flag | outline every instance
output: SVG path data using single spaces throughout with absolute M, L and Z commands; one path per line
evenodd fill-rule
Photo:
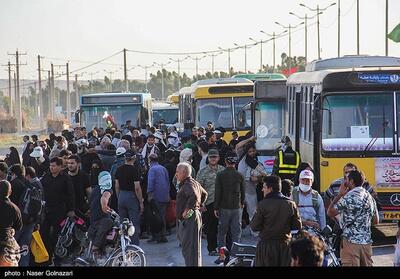
M 388 34 L 388 38 L 397 43 L 399 43 L 400 41 L 400 24 L 399 24 L 390 32 L 392 33 Z
M 294 73 L 298 71 L 298 69 L 296 65 L 295 67 L 293 67 L 289 70 L 290 69 L 286 69 L 282 70 L 282 73 L 286 76 L 288 77 L 289 76 Z

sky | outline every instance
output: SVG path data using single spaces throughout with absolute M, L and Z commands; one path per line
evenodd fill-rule
M 302 21 L 292 16 L 289 11 L 304 17 L 306 11 L 311 16 L 317 14 L 299 6 L 299 2 L 315 8 L 318 3 L 322 9 L 339 0 L 248 0 L 244 1 L 232 0 L 167 0 L 138 1 L 131 0 L 0 0 L 0 65 L 6 65 L 8 61 L 15 64 L 15 57 L 7 55 L 17 50 L 28 55 L 21 56 L 20 62 L 28 64 L 21 66 L 20 79 L 37 79 L 37 55 L 43 56 L 42 65 L 43 70 L 49 70 L 51 61 L 56 65 L 63 65 L 69 60 L 71 72 L 119 52 L 123 49 L 165 53 L 196 52 L 231 48 L 235 47 L 234 43 L 240 45 L 251 44 L 249 36 L 257 40 L 269 38 L 260 31 L 281 33 L 284 29 L 274 23 L 277 21 L 284 25 L 296 25 Z M 385 55 L 385 0 L 360 0 L 360 54 Z M 356 0 L 341 0 L 341 55 L 356 54 Z M 329 8 L 320 15 L 321 53 L 322 58 L 337 57 L 337 5 Z M 186 55 L 161 55 L 127 52 L 128 79 L 144 79 L 145 71 L 136 65 L 148 66 L 156 62 L 160 64 L 172 62 L 165 69 L 177 71 L 177 64 L 169 59 L 184 59 Z M 77 72 L 82 80 L 102 79 L 105 75 L 123 79 L 123 55 L 120 53 L 99 64 Z M 317 31 L 316 18 L 308 22 L 308 60 L 317 59 Z M 304 30 L 302 26 L 292 31 L 292 56 L 304 56 Z M 260 45 L 247 49 L 247 69 L 255 72 L 260 66 Z M 389 0 L 389 33 L 400 21 L 400 0 Z M 239 49 L 231 52 L 231 65 L 236 70 L 244 70 L 244 49 Z M 288 36 L 276 40 L 276 61 L 280 64 L 280 54 L 288 51 Z M 215 70 L 228 71 L 228 53 L 224 52 L 215 58 Z M 185 72 L 191 76 L 195 74 L 195 62 L 191 57 L 181 63 L 181 73 Z M 272 42 L 263 43 L 263 64 L 272 64 Z M 211 71 L 211 57 L 205 57 L 198 61 L 199 74 Z M 400 43 L 389 42 L 389 55 L 400 57 Z M 7 67 L 2 66 L 0 78 L 8 78 Z M 65 66 L 56 66 L 56 73 L 65 72 Z M 161 67 L 157 66 L 148 70 L 149 74 L 156 71 Z

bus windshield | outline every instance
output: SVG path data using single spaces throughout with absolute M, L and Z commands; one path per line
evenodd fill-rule
M 117 105 L 113 106 L 109 105 L 99 105 L 101 106 L 81 107 L 82 114 L 81 119 L 82 125 L 88 129 L 92 129 L 94 127 L 100 127 L 107 128 L 106 120 L 112 118 L 118 128 L 128 120 L 132 120 L 132 125 L 139 127 L 140 125 L 139 118 L 139 114 L 141 110 L 141 105 L 123 105 L 125 106 Z
M 326 151 L 393 151 L 393 95 L 389 93 L 380 93 L 375 93 L 336 95 L 326 96 L 323 101 L 322 148 Z
M 280 146 L 280 140 L 282 137 L 285 129 L 284 124 L 284 102 L 258 102 L 255 106 L 255 123 L 254 123 L 256 138 L 257 136 L 256 145 L 256 150 L 274 150 Z
M 206 127 L 207 122 L 210 121 L 214 123 L 214 127 L 222 127 L 226 129 L 233 129 L 232 112 L 232 103 L 231 98 L 219 98 L 217 99 L 201 99 L 197 100 L 196 105 L 196 126 L 202 126 Z
M 153 123 L 156 124 L 162 119 L 164 119 L 164 123 L 167 124 L 176 124 L 178 121 L 178 115 L 179 109 L 153 109 Z

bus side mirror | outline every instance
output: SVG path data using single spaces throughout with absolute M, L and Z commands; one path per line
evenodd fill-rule
M 238 114 L 238 126 L 240 127 L 244 127 L 246 124 L 246 111 L 244 110 L 240 110 Z
M 74 115 L 75 119 L 75 123 L 80 123 L 80 116 L 78 111 L 76 111 Z

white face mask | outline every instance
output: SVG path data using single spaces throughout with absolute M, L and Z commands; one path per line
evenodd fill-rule
M 311 186 L 310 185 L 302 184 L 300 182 L 299 187 L 302 192 L 307 192 L 311 190 Z
M 285 152 L 287 147 L 285 144 L 282 144 L 281 148 L 283 152 Z

